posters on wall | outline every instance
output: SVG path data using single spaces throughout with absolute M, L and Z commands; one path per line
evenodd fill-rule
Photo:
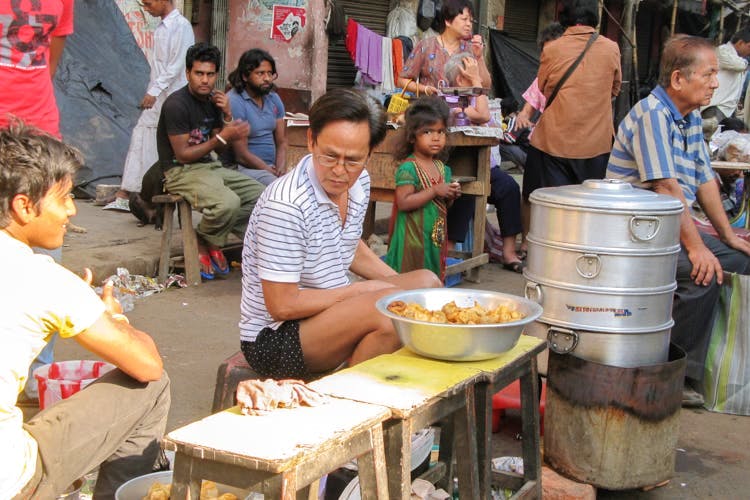
M 124 18 L 134 37 L 137 44 L 141 49 L 149 62 L 151 61 L 153 50 L 153 33 L 160 21 L 160 19 L 147 14 L 143 9 L 138 0 L 115 0 L 115 3 L 123 14 Z
M 273 9 L 271 39 L 279 41 L 288 42 L 293 39 L 306 24 L 306 9 L 303 7 L 296 7 L 285 5 L 274 4 Z

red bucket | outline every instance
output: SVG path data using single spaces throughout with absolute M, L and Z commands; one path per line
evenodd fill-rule
M 103 361 L 81 360 L 56 362 L 42 366 L 33 371 L 33 375 L 38 382 L 39 402 L 40 409 L 43 409 L 78 392 L 101 376 L 115 368 L 112 364 Z

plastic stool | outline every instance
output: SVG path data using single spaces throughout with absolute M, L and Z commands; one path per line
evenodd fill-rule
M 492 418 L 492 432 L 497 433 L 500 429 L 500 421 L 506 409 L 521 409 L 520 394 L 520 380 L 516 380 L 494 395 L 492 399 L 492 407 L 493 411 Z M 543 436 L 544 430 L 544 417 L 546 398 L 546 382 L 542 381 L 541 387 L 540 391 L 541 395 L 539 407 L 540 419 L 540 432 Z

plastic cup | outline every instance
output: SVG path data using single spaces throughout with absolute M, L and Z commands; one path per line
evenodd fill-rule
M 71 396 L 87 386 L 106 373 L 114 369 L 114 365 L 103 361 L 83 360 L 72 360 L 68 361 L 56 362 L 42 366 L 33 371 L 33 375 L 38 382 L 39 402 L 40 409 L 45 409 L 56 402 Z

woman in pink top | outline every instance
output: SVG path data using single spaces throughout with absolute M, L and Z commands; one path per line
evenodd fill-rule
M 441 81 L 446 85 L 444 73 L 445 64 L 452 55 L 464 52 L 470 52 L 477 61 L 482 87 L 489 88 L 491 84 L 491 77 L 484 61 L 483 52 L 484 44 L 480 35 L 472 35 L 473 10 L 470 0 L 444 0 L 440 13 L 444 22 L 444 27 L 439 36 L 426 38 L 418 42 L 405 62 L 403 70 L 399 76 L 398 83 L 400 87 L 418 94 L 436 94 Z

